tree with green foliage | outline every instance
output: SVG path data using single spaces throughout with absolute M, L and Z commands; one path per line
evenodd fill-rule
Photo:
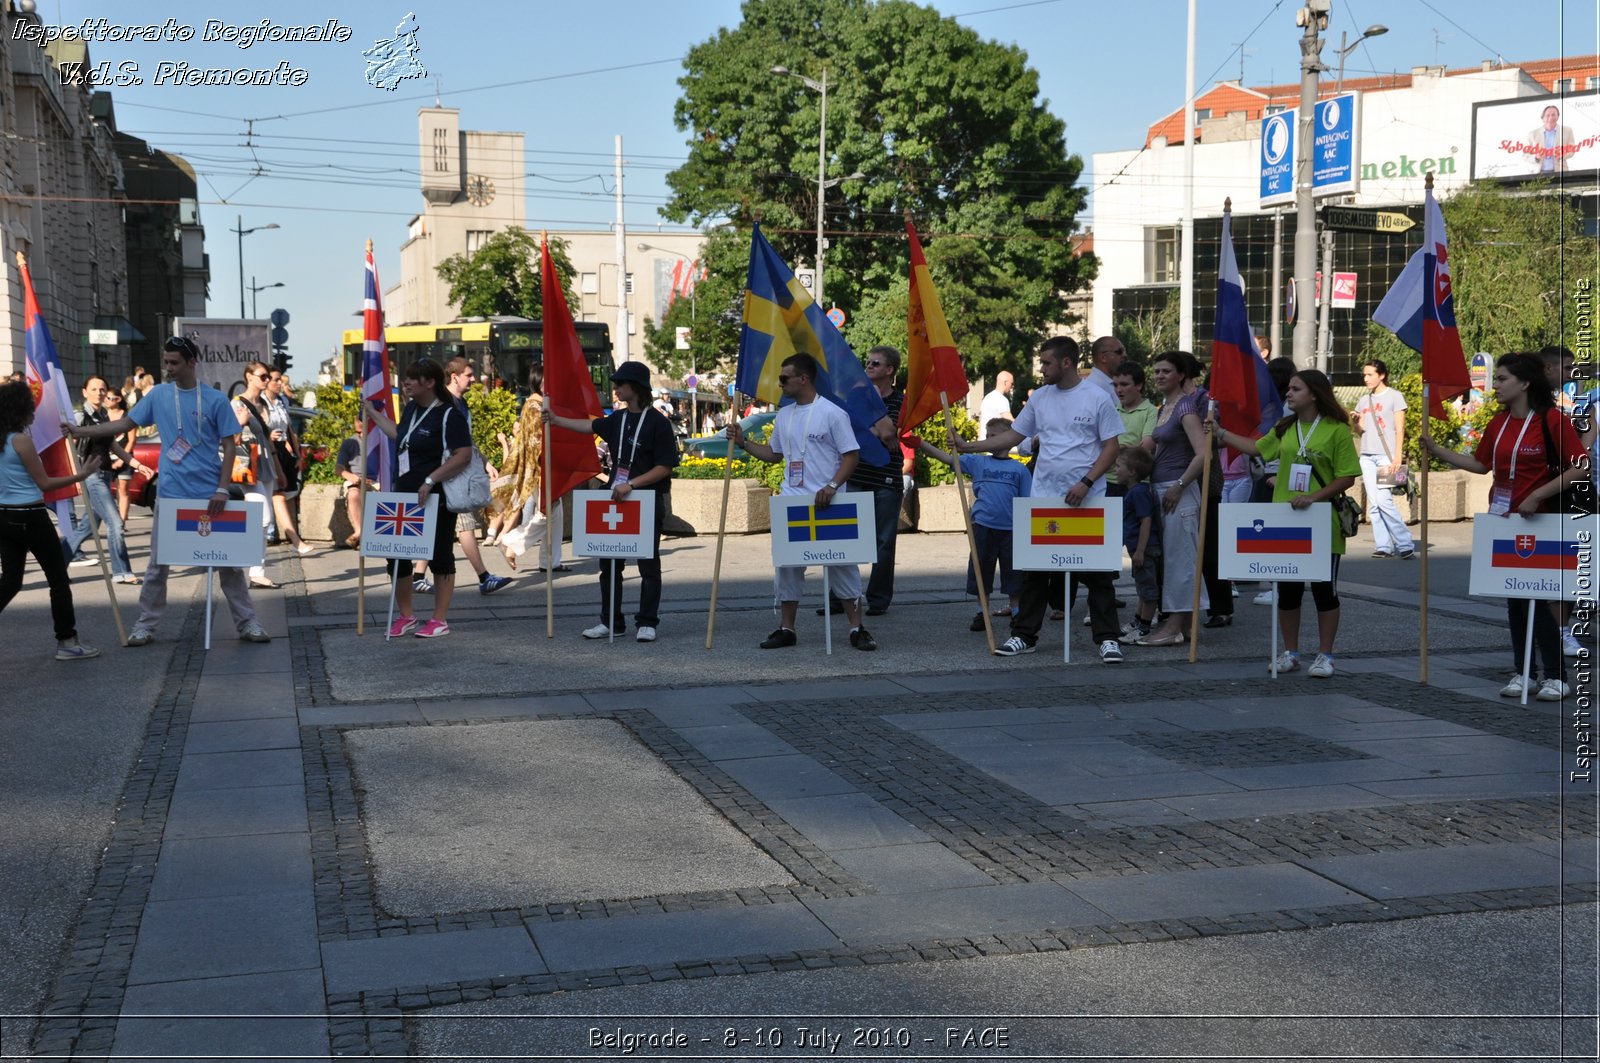
M 744 232 L 760 210 L 765 234 L 791 266 L 814 258 L 819 95 L 797 80 L 770 72 L 777 65 L 828 84 L 827 172 L 833 184 L 826 196 L 826 300 L 847 312 L 846 338 L 858 346 L 883 340 L 903 349 L 909 253 L 902 218 L 909 211 L 923 240 L 933 279 L 970 375 L 988 377 L 1003 367 L 1025 375 L 1034 349 L 1051 328 L 1070 320 L 1063 297 L 1091 281 L 1096 263 L 1074 255 L 1070 243 L 1086 194 L 1077 184 L 1083 161 L 1066 153 L 1063 123 L 1048 111 L 1022 49 L 992 41 L 910 0 L 745 0 L 740 24 L 694 47 L 687 56 L 674 120 L 689 134 L 689 159 L 667 178 L 673 196 L 662 212 L 668 219 L 700 223 L 729 221 Z M 733 283 L 743 286 L 743 262 Z
M 438 265 L 437 274 L 449 287 L 449 300 L 461 317 L 520 316 L 532 319 L 542 319 L 542 285 L 539 242 L 535 235 L 523 229 L 506 229 L 492 234 L 474 253 L 452 255 Z M 570 307 L 576 312 L 578 304 L 573 291 L 573 267 L 568 254 L 569 241 L 552 236 L 549 241 L 552 259 L 558 275 L 564 279 L 564 294 Z

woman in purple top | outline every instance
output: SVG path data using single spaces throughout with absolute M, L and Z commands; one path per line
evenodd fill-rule
M 1151 378 L 1163 398 L 1152 437 L 1155 461 L 1151 479 L 1163 513 L 1163 576 L 1162 609 L 1168 618 L 1135 644 L 1142 645 L 1178 645 L 1184 641 L 1192 618 L 1196 553 L 1199 548 L 1199 520 L 1202 502 L 1199 485 L 1204 438 L 1203 425 L 1204 392 L 1189 388 L 1194 373 L 1186 353 L 1175 351 L 1161 354 L 1153 362 Z M 1210 604 L 1202 591 L 1202 607 Z

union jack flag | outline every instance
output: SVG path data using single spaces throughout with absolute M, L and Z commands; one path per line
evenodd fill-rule
M 424 505 L 418 503 L 377 501 L 376 505 L 375 520 L 375 530 L 378 535 L 404 537 L 422 537 L 425 519 Z
M 380 288 L 370 240 L 365 255 L 364 323 L 363 360 L 360 393 L 364 404 L 376 401 L 393 417 L 391 369 L 386 344 Z M 363 419 L 363 429 L 369 436 L 368 477 L 377 481 L 381 491 L 390 491 L 392 487 L 393 467 L 392 442 L 383 432 L 377 431 L 370 416 Z

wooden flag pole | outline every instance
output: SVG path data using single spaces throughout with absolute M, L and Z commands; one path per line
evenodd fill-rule
M 1198 651 L 1198 632 L 1201 626 L 1199 617 L 1203 575 L 1204 545 L 1207 527 L 1209 488 L 1214 440 L 1214 432 L 1206 431 L 1203 442 L 1199 531 L 1194 572 L 1193 605 L 1191 615 L 1188 663 L 1196 664 Z M 1216 403 L 1212 400 L 1209 411 L 1209 421 L 1216 422 Z
M 360 482 L 357 487 L 358 497 L 361 503 L 362 523 L 365 519 L 365 500 L 371 428 L 365 412 L 367 400 L 364 396 L 361 400 L 363 413 L 361 428 Z M 358 606 L 356 632 L 358 636 L 364 636 L 365 606 L 365 556 L 357 546 Z M 364 532 L 364 528 L 357 528 L 358 533 Z M 364 534 L 360 542 L 366 541 Z
M 555 527 L 552 495 L 551 464 L 552 431 L 548 422 L 542 416 L 549 411 L 541 405 L 541 422 L 543 435 L 541 488 L 544 499 L 545 516 L 544 541 L 544 558 L 547 616 L 547 638 L 554 638 L 553 599 L 553 584 L 555 577 L 553 554 L 553 537 L 562 533 Z
M 720 575 L 731 486 L 731 471 L 734 447 L 733 442 L 729 437 L 726 453 L 719 523 L 709 604 L 705 648 L 709 652 L 713 647 L 714 629 L 720 582 Z M 729 416 L 735 416 L 742 403 L 742 394 L 735 393 L 733 409 Z
M 963 477 L 960 469 L 959 454 L 952 455 L 957 459 L 953 471 L 958 491 L 973 572 L 989 650 L 992 657 L 996 648 L 995 636 L 990 612 L 987 582 L 983 577 L 982 568 L 979 558 L 970 506 Z M 947 423 L 947 443 L 956 436 L 955 424 L 947 393 L 941 390 L 940 396 Z
M 1419 682 L 1425 686 L 1428 682 L 1429 523 L 1428 519 L 1429 471 L 1431 460 L 1429 445 L 1431 440 L 1430 385 L 1424 380 L 1422 390 L 1422 455 L 1420 463 L 1420 548 L 1419 621 Z
M 97 520 L 91 519 L 95 516 L 86 486 L 80 482 L 79 492 L 84 499 L 86 510 L 84 518 L 89 524 L 119 639 L 119 646 L 127 647 L 127 636 L 124 622 L 120 612 L 106 551 L 103 545 Z M 69 444 L 66 449 L 73 477 L 78 474 L 79 468 L 76 458 L 75 447 Z

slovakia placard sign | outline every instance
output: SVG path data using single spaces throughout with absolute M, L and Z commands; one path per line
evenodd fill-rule
M 158 498 L 156 510 L 156 551 L 158 564 L 207 567 L 246 567 L 264 564 L 264 501 L 254 498 L 241 501 L 229 501 L 221 512 L 213 516 L 208 511 L 209 499 L 186 499 Z
M 1331 579 L 1332 535 L 1331 503 L 1319 502 L 1300 510 L 1286 503 L 1228 503 L 1218 506 L 1218 576 L 1230 580 L 1262 580 L 1272 582 L 1323 582 Z
M 652 490 L 641 489 L 631 491 L 626 499 L 614 500 L 610 490 L 586 490 L 572 492 L 573 528 L 571 546 L 573 553 L 582 556 L 640 559 L 653 557 L 656 493 Z
M 360 550 L 362 556 L 397 560 L 428 561 L 433 555 L 437 520 L 440 506 L 439 491 L 431 491 L 425 504 L 419 503 L 415 492 L 385 492 L 367 491 L 364 496 L 364 508 Z
M 1494 516 L 1478 513 L 1474 518 L 1472 557 L 1468 592 L 1475 596 L 1554 600 L 1593 597 L 1595 583 L 1595 549 L 1593 521 L 1556 514 Z
M 771 535 L 773 562 L 775 566 L 835 565 L 873 563 L 877 556 L 874 496 L 863 491 L 836 494 L 829 506 L 817 508 L 811 495 L 778 495 L 771 499 Z
M 1013 568 L 1029 571 L 1102 571 L 1121 572 L 1123 555 L 1121 499 L 1102 496 L 1086 500 L 1082 506 L 1073 507 L 1058 499 L 1023 497 L 1013 499 Z

